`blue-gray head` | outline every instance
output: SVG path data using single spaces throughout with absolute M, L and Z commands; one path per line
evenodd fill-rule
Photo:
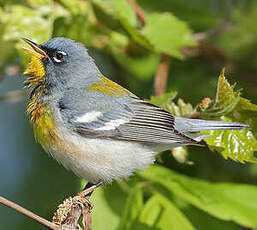
M 98 75 L 99 71 L 95 64 L 93 60 L 89 55 L 85 47 L 81 44 L 77 43 L 70 39 L 61 37 L 57 37 L 52 39 L 51 39 L 44 43 L 39 45 L 27 39 L 23 39 L 34 49 L 32 50 L 25 48 L 24 49 L 26 52 L 32 55 L 32 59 L 30 64 L 25 72 L 29 77 L 26 82 L 28 86 L 32 86 L 44 83 L 46 88 L 52 89 L 51 88 L 61 89 L 64 87 L 71 87 L 74 85 L 79 85 L 79 83 L 90 81 Z

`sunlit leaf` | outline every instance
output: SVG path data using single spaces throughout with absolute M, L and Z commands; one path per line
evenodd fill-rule
M 130 73 L 134 74 L 137 78 L 144 79 L 151 78 L 155 72 L 158 64 L 158 59 L 159 61 L 158 55 L 154 54 L 155 53 L 150 53 L 143 56 L 137 57 L 133 57 L 121 51 L 116 49 L 117 50 L 111 50 L 113 51 L 112 53 L 117 62 Z
M 257 105 L 252 103 L 247 99 L 240 97 L 240 99 L 235 109 L 231 115 L 232 119 L 237 120 L 243 122 L 247 124 L 251 127 L 251 130 L 256 139 L 257 137 Z
M 115 7 L 115 0 L 111 0 L 107 1 L 103 0 L 93 0 L 91 1 L 94 13 L 98 21 L 111 29 L 116 30 L 120 30 L 122 27 L 116 12 Z
M 211 150 L 215 150 L 222 154 L 223 158 L 230 158 L 236 161 L 242 162 L 257 162 L 257 158 L 254 157 L 254 152 L 257 151 L 257 142 L 256 138 L 257 134 L 257 105 L 253 104 L 248 100 L 240 96 L 240 92 L 234 90 L 234 86 L 231 86 L 226 79 L 223 71 L 219 77 L 217 90 L 215 102 L 211 107 L 201 113 L 202 118 L 210 118 L 212 117 L 216 119 L 232 121 L 239 121 L 243 123 L 249 124 L 252 130 L 222 131 L 206 131 L 202 133 L 213 135 L 210 137 L 205 139 L 205 141 L 208 145 Z
M 124 192 L 120 189 L 119 185 L 115 183 L 111 184 L 113 185 L 107 185 L 103 187 L 97 188 L 95 192 L 93 194 L 91 199 L 90 200 L 94 205 L 94 207 L 92 211 L 92 229 L 99 229 L 112 230 L 117 228 L 118 227 L 121 216 L 122 210 L 124 209 L 126 196 Z
M 225 77 L 225 71 L 223 70 L 219 77 L 216 95 L 215 102 L 212 106 L 202 113 L 202 117 L 217 117 L 227 115 L 227 114 L 232 112 L 235 108 L 240 99 L 240 92 L 238 91 L 234 91 L 235 86 L 231 86 Z
M 247 162 L 257 162 L 257 158 L 254 156 L 254 152 L 257 151 L 257 141 L 250 130 L 232 130 L 230 131 L 206 131 L 201 133 L 211 134 L 210 135 L 212 136 L 205 139 L 204 140 L 208 145 L 210 149 L 214 151 L 215 150 L 221 153 L 224 158 L 229 158 L 242 163 Z
M 51 3 L 51 0 L 29 0 L 27 1 L 30 6 L 35 7 L 41 6 L 47 4 Z
M 36 42 L 40 43 L 45 41 L 49 39 L 51 35 L 52 27 L 52 23 L 39 15 L 37 11 L 31 9 L 23 6 L 17 5 L 13 5 L 9 10 L 4 12 L 1 19 L 5 24 L 4 32 L 3 37 L 4 40 L 18 40 L 22 37 L 24 37 L 32 39 Z
M 150 101 L 153 104 L 157 106 L 159 106 L 163 108 L 166 104 L 170 102 L 177 96 L 177 92 L 173 91 L 170 91 L 172 92 L 161 94 L 163 95 L 157 96 L 151 96 Z
M 157 228 L 155 229 L 168 230 L 175 230 L 179 229 L 188 230 L 193 230 L 195 229 L 190 222 L 180 210 L 175 206 L 173 204 L 171 201 L 160 194 L 155 194 L 148 200 L 143 209 L 141 212 L 139 220 L 143 223 L 150 226 Z
M 89 5 L 88 7 L 88 5 L 86 1 L 75 0 L 69 1 L 71 0 L 60 0 L 60 2 L 71 14 L 78 15 L 83 15 L 87 13 Z
M 119 225 L 118 230 L 127 230 L 131 229 L 131 228 L 136 220 L 137 220 L 141 211 L 143 207 L 143 192 L 142 188 L 139 183 L 139 185 L 132 189 L 127 199 L 125 207 L 123 211 L 122 217 L 121 217 Z
M 182 199 L 195 206 L 216 217 L 227 221 L 232 220 L 241 225 L 249 227 L 257 227 L 257 187 L 243 184 L 225 183 L 212 183 L 203 181 L 199 179 L 192 178 L 176 173 L 173 171 L 158 165 L 154 165 L 147 169 L 140 175 L 145 179 L 153 182 L 157 190 L 162 187 L 166 189 Z
M 178 92 L 171 91 L 170 93 L 166 93 L 159 96 L 152 96 L 150 100 L 151 104 L 152 102 L 153 104 L 161 107 L 175 116 L 186 116 L 191 114 L 195 112 L 195 111 L 190 103 L 185 103 L 183 99 L 179 98 L 176 104 L 173 100 L 174 100 Z
M 149 13 L 146 18 L 146 26 L 143 28 L 142 33 L 148 40 L 157 52 L 165 53 L 175 57 L 182 58 L 183 56 L 181 52 L 181 48 L 185 46 L 192 46 L 196 45 L 196 43 L 191 36 L 192 32 L 191 31 L 186 23 L 180 20 L 170 13 Z
M 135 41 L 139 44 L 150 49 L 151 49 L 151 46 L 149 42 L 137 29 L 138 21 L 135 13 L 131 6 L 130 6 L 126 0 L 115 0 L 115 8 L 117 12 L 117 14 L 121 23 L 125 29 L 130 35 L 134 41 Z
M 206 229 L 208 225 L 208 230 L 226 229 L 227 230 L 240 230 L 241 228 L 240 226 L 235 223 L 231 221 L 225 221 L 208 214 L 208 213 L 201 210 L 192 205 L 191 205 L 184 201 L 181 206 L 176 203 L 181 210 L 188 219 L 197 230 L 206 230 Z

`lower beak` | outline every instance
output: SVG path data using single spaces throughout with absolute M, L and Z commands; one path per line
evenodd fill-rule
M 31 46 L 33 50 L 29 49 L 25 47 L 22 47 L 23 50 L 30 55 L 41 59 L 43 58 L 47 58 L 48 56 L 39 46 L 39 45 L 28 39 L 24 38 L 21 39 L 23 40 Z

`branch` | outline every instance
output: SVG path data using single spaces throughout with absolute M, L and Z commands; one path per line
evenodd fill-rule
M 228 21 L 226 21 L 221 24 L 207 31 L 203 32 L 201 32 L 193 34 L 193 37 L 197 42 L 201 42 L 208 39 L 212 37 L 214 37 L 224 32 L 230 28 L 231 28 L 231 23 Z
M 4 95 L 0 95 L 0 102 L 14 103 L 17 102 L 22 101 L 25 97 L 26 95 L 25 91 L 21 90 L 15 90 L 8 92 Z
M 157 96 L 158 96 L 164 93 L 165 92 L 168 78 L 170 63 L 170 56 L 167 55 L 162 53 L 160 56 L 160 58 L 159 65 L 158 65 L 155 77 L 154 90 L 154 95 Z
M 0 197 L 0 203 L 1 203 L 6 206 L 17 211 L 30 218 L 34 220 L 48 228 L 54 230 L 59 230 L 60 228 L 59 226 L 41 217 L 26 209 L 13 202 L 6 199 L 1 196 Z
M 145 14 L 142 8 L 133 0 L 127 0 L 128 4 L 131 5 L 138 19 L 142 24 L 143 25 L 147 24 L 146 23 Z
M 0 202 L 6 206 L 19 212 L 27 216 L 48 228 L 54 230 L 82 230 L 81 226 L 79 224 L 80 217 L 82 217 L 83 230 L 91 230 L 91 225 L 92 219 L 91 214 L 91 210 L 94 206 L 88 200 L 94 190 L 102 184 L 101 181 L 99 184 L 93 185 L 79 193 L 76 196 L 65 199 L 63 203 L 58 206 L 58 208 L 53 217 L 53 223 L 45 219 L 22 207 L 0 196 Z
M 93 192 L 96 188 L 102 185 L 102 182 L 98 182 L 100 183 L 94 184 L 88 183 L 85 187 L 83 191 L 79 193 L 75 196 L 74 197 L 70 197 L 63 202 L 58 208 L 56 212 L 53 217 L 53 222 L 61 226 L 63 230 L 67 229 L 68 230 L 76 230 L 80 229 L 81 230 L 79 223 L 80 216 L 82 215 L 83 219 L 82 218 L 83 229 L 86 230 L 90 230 L 91 228 L 92 217 L 91 214 L 91 210 L 94 206 L 88 200 Z
M 160 57 L 160 61 L 156 71 L 154 87 L 154 95 L 158 96 L 164 93 L 166 89 L 167 81 L 169 72 L 170 60 L 170 56 L 167 55 L 163 53 L 161 53 Z M 128 4 L 130 4 L 132 7 L 139 21 L 144 25 L 146 24 L 145 14 L 142 8 L 133 0 L 127 0 Z

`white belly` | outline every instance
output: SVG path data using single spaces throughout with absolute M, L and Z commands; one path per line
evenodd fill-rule
M 134 142 L 116 141 L 104 139 L 97 139 L 85 138 L 75 134 L 71 135 L 65 135 L 66 137 L 60 146 L 54 149 L 52 148 L 48 150 L 55 159 L 67 168 L 73 171 L 74 173 L 90 182 L 94 183 L 102 181 L 103 182 L 110 182 L 113 180 L 117 180 L 124 177 L 126 178 L 130 176 L 133 172 L 146 167 L 154 162 L 154 158 L 155 152 L 154 148 L 146 145 Z

